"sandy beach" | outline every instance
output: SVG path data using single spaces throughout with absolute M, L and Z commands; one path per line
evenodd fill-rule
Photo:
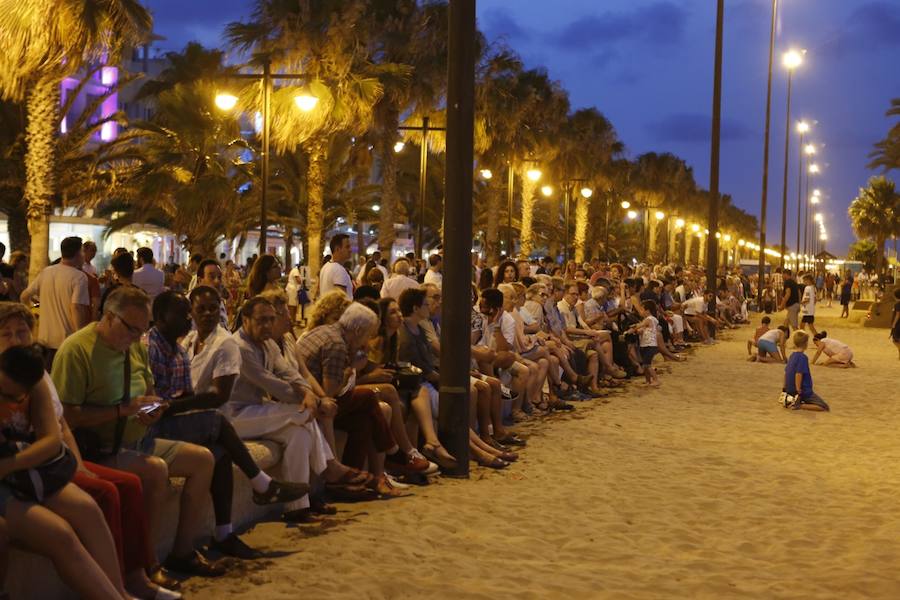
M 832 405 L 831 414 L 784 410 L 776 403 L 783 379 L 783 365 L 747 363 L 746 343 L 751 327 L 725 333 L 723 343 L 694 351 L 687 363 L 673 364 L 658 390 L 635 383 L 608 402 L 584 402 L 570 415 L 552 416 L 521 428 L 531 438 L 521 460 L 504 472 L 475 468 L 469 481 L 439 479 L 405 499 L 340 506 L 338 515 L 318 524 L 290 528 L 278 522 L 260 523 L 244 538 L 252 545 L 283 556 L 259 561 L 216 581 L 193 580 L 185 586 L 192 599 L 385 598 L 818 598 L 900 598 L 900 361 L 885 329 L 868 329 L 836 319 L 838 309 L 819 309 L 821 326 L 854 349 L 859 369 L 812 368 L 816 392 Z

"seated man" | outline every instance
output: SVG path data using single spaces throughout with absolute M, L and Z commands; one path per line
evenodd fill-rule
M 366 349 L 370 340 L 377 332 L 379 321 L 377 315 L 364 305 L 354 302 L 344 310 L 337 322 L 317 327 L 301 337 L 296 346 L 298 361 L 303 363 L 310 377 L 327 396 L 336 398 L 337 408 L 334 427 L 349 433 L 343 459 L 349 465 L 361 467 L 367 459 L 369 469 L 376 478 L 376 491 L 383 496 L 398 496 L 399 492 L 384 474 L 385 460 L 389 460 L 393 470 L 411 473 L 423 473 L 429 469 L 429 462 L 418 454 L 402 452 L 380 407 L 375 389 L 356 386 L 356 369 L 362 369 L 367 363 Z
M 181 293 L 165 290 L 153 300 L 154 327 L 150 330 L 148 354 L 157 394 L 170 404 L 161 420 L 152 427 L 158 437 L 189 442 L 207 447 L 216 459 L 210 488 L 216 523 L 214 539 L 211 547 L 225 554 L 245 559 L 259 558 L 260 554 L 249 547 L 233 533 L 231 518 L 233 495 L 233 463 L 238 465 L 253 487 L 253 499 L 258 505 L 298 500 L 309 492 L 308 484 L 275 481 L 259 468 L 227 418 L 216 410 L 229 400 L 234 381 L 239 371 L 239 356 L 232 355 L 232 360 L 224 360 L 209 389 L 195 392 L 192 382 L 191 362 L 187 352 L 178 344 L 178 340 L 191 332 L 191 305 Z M 215 291 L 207 286 L 194 288 L 192 295 L 198 290 L 207 290 L 207 297 L 214 297 Z M 206 337 L 211 334 L 203 314 Z
M 694 296 L 681 303 L 682 310 L 685 318 L 692 327 L 698 330 L 703 339 L 703 344 L 710 345 L 716 343 L 710 334 L 710 327 L 713 333 L 718 325 L 718 320 L 708 314 L 708 304 L 714 300 L 716 294 L 711 290 L 706 290 L 703 295 Z
M 110 293 L 104 306 L 104 313 L 99 322 L 91 323 L 66 339 L 55 356 L 52 372 L 52 379 L 64 404 L 64 415 L 82 445 L 81 452 L 86 460 L 134 473 L 141 478 L 147 504 L 148 524 L 151 532 L 158 534 L 163 500 L 168 490 L 168 477 L 185 477 L 185 482 L 180 501 L 180 509 L 173 549 L 164 566 L 174 571 L 203 576 L 221 576 L 226 569 L 220 564 L 210 562 L 193 547 L 203 525 L 203 503 L 210 485 L 214 464 L 213 454 L 206 448 L 192 444 L 154 437 L 151 428 L 161 417 L 167 404 L 155 394 L 147 351 L 140 342 L 141 335 L 148 330 L 151 315 L 148 296 L 137 287 L 121 287 Z
M 242 326 L 232 335 L 240 351 L 240 373 L 234 385 L 230 399 L 222 409 L 231 419 L 235 429 L 243 439 L 267 439 L 284 444 L 283 469 L 286 480 L 308 483 L 311 469 L 315 475 L 323 475 L 327 482 L 352 486 L 349 492 L 360 492 L 358 486 L 371 482 L 371 477 L 366 473 L 346 467 L 337 461 L 316 422 L 316 418 L 320 413 L 333 411 L 333 404 L 312 394 L 309 385 L 298 372 L 287 364 L 271 336 L 276 319 L 275 310 L 269 301 L 256 295 L 242 306 L 240 314 Z M 326 506 L 311 506 L 309 497 L 305 496 L 299 500 L 289 503 L 282 518 L 289 522 L 305 522 L 311 520 L 313 513 L 329 512 Z

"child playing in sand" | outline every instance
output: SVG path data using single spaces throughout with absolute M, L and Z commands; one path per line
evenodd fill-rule
M 813 391 L 813 385 L 808 358 L 805 354 L 809 340 L 809 335 L 803 331 L 796 331 L 793 337 L 793 342 L 796 350 L 787 361 L 783 391 L 794 398 L 793 402 L 785 406 L 796 410 L 829 411 L 829 405 Z
M 659 381 L 656 373 L 652 365 L 653 357 L 659 352 L 657 334 L 659 323 L 657 319 L 654 315 L 657 314 L 657 306 L 655 301 L 647 299 L 642 302 L 642 307 L 647 311 L 647 315 L 642 322 L 636 325 L 631 328 L 633 333 L 638 333 L 639 337 L 641 362 L 647 384 L 654 387 L 659 387 Z
M 789 326 L 783 325 L 774 329 L 768 330 L 760 336 L 756 343 L 758 354 L 750 357 L 750 362 L 760 362 L 764 363 L 779 362 L 786 363 L 787 359 L 785 347 L 787 339 L 790 334 Z
M 850 347 L 846 344 L 836 339 L 827 336 L 827 332 L 824 331 L 817 334 L 813 337 L 814 345 L 818 348 L 811 363 L 815 365 L 822 352 L 827 356 L 827 360 L 823 364 L 824 366 L 844 368 L 853 367 L 857 367 L 853 361 L 853 353 Z
M 802 296 L 801 303 L 802 317 L 800 325 L 800 330 L 804 330 L 807 324 L 814 336 L 817 332 L 814 324 L 815 316 L 815 310 L 817 299 L 817 291 L 815 286 L 813 277 L 808 274 L 803 277 L 803 282 L 805 286 Z
M 761 326 L 756 329 L 753 338 L 747 342 L 748 355 L 752 356 L 752 348 L 756 346 L 760 336 L 764 334 L 770 330 L 771 317 L 765 315 L 761 320 Z

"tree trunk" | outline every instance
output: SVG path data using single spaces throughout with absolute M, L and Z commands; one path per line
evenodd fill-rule
M 707 238 L 708 236 L 704 235 L 699 238 L 699 248 L 697 261 L 695 264 L 702 266 L 705 261 Z
M 397 188 L 397 156 L 394 150 L 396 139 L 392 136 L 399 128 L 399 112 L 391 110 L 385 128 L 385 132 L 380 141 L 380 150 L 382 165 L 382 194 L 379 217 L 379 227 L 378 242 L 379 248 L 389 256 L 392 256 L 392 248 L 395 238 L 394 224 L 397 220 L 398 193 Z
M 531 254 L 534 248 L 534 242 L 533 219 L 535 203 L 535 192 L 537 188 L 537 182 L 533 182 L 528 178 L 526 173 L 528 169 L 523 165 L 520 169 L 520 177 L 522 189 L 522 210 L 520 236 L 520 247 L 519 256 L 526 258 Z M 512 249 L 510 249 L 510 257 L 512 257 Z
M 691 264 L 691 253 L 692 249 L 693 241 L 696 237 L 689 231 L 685 229 L 684 239 L 685 243 L 684 248 L 683 259 L 682 261 L 685 267 Z
M 10 245 L 10 251 L 21 251 L 28 253 L 31 239 L 28 229 L 28 222 L 26 212 L 23 206 L 18 204 L 10 209 L 6 214 Z
M 485 255 L 491 264 L 499 264 L 500 252 L 500 232 L 501 195 L 497 189 L 490 189 L 488 192 L 488 202 L 487 221 L 485 233 Z
M 677 233 L 676 228 L 671 220 L 671 216 L 670 219 L 668 228 L 669 232 L 668 239 L 668 261 L 671 263 L 677 262 Z
M 283 264 L 288 272 L 294 267 L 291 254 L 291 250 L 293 246 L 293 229 L 286 226 L 285 239 L 284 260 Z
M 575 211 L 574 256 L 576 263 L 581 264 L 585 261 L 586 238 L 587 232 L 588 212 L 589 208 L 587 199 L 578 194 L 575 203 Z
M 28 229 L 31 237 L 29 277 L 32 282 L 49 262 L 49 218 L 52 213 L 56 191 L 55 139 L 59 108 L 59 81 L 49 77 L 43 77 L 36 82 L 27 100 L 27 117 L 25 166 L 26 170 L 25 201 L 27 207 Z
M 885 264 L 884 255 L 885 255 L 884 248 L 886 240 L 886 236 L 876 236 L 876 258 L 875 273 L 880 278 L 883 272 L 884 262 Z
M 308 266 L 311 278 L 317 278 L 322 263 L 322 238 L 324 227 L 324 193 L 327 157 L 325 141 L 321 138 L 315 137 L 310 139 L 306 149 L 309 156 L 309 163 L 307 177 L 307 190 L 308 194 L 307 207 Z
M 654 211 L 648 209 L 647 214 L 648 227 L 649 235 L 648 248 L 649 260 L 655 260 L 661 256 L 658 247 L 657 249 L 659 222 L 655 217 Z

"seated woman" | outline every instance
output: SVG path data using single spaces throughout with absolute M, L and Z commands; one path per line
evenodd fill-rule
M 23 500 L 13 495 L 13 490 L 4 479 L 15 472 L 34 468 L 56 459 L 63 449 L 62 436 L 46 381 L 42 353 L 34 346 L 24 347 L 12 346 L 0 354 L 0 427 L 4 444 L 11 450 L 6 440 L 30 441 L 30 445 L 0 460 L 0 516 L 5 518 L 11 539 L 21 543 L 28 549 L 49 558 L 66 584 L 80 597 L 93 600 L 133 600 L 133 596 L 125 590 L 111 534 L 96 503 L 83 491 L 70 482 L 51 495 L 40 500 Z
M 424 442 L 422 452 L 425 457 L 446 469 L 455 468 L 457 461 L 440 443 L 434 427 L 434 419 L 428 390 L 422 385 L 416 390 L 399 390 L 400 394 L 406 398 L 406 406 L 414 415 Z M 378 304 L 380 321 L 378 334 L 370 341 L 368 355 L 369 359 L 376 367 L 375 371 L 384 370 L 386 366 L 396 365 L 399 361 L 398 350 L 398 331 L 402 323 L 402 317 L 397 301 L 392 298 L 382 298 Z
M 399 358 L 423 370 L 424 386 L 428 391 L 431 399 L 437 395 L 436 386 L 439 382 L 439 376 L 432 348 L 419 324 L 423 320 L 428 318 L 430 310 L 425 300 L 426 294 L 424 290 L 417 288 L 411 288 L 403 292 L 398 303 L 403 317 L 402 323 L 398 331 Z M 483 466 L 498 469 L 506 468 L 512 460 L 517 459 L 516 455 L 494 447 L 482 440 L 470 426 L 469 437 L 469 449 L 473 459 Z M 473 419 L 478 413 L 478 406 L 490 401 L 473 384 L 470 396 L 470 415 Z
M 62 413 L 62 407 L 51 378 L 45 373 L 44 380 L 50 393 L 54 411 L 58 419 L 63 442 L 75 456 L 78 466 L 73 482 L 91 496 L 101 509 L 112 534 L 124 577 L 125 586 L 128 591 L 138 598 L 176 599 L 182 596 L 170 590 L 166 587 L 178 587 L 178 581 L 167 577 L 156 559 L 145 514 L 143 493 L 140 478 L 131 473 L 84 461 L 81 456 L 73 435 Z M 0 353 L 14 346 L 32 346 L 33 314 L 22 304 L 10 302 L 0 302 Z M 153 581 L 148 580 L 147 573 L 153 573 Z M 168 584 L 164 588 L 157 584 Z
M 846 344 L 834 338 L 828 337 L 826 330 L 816 334 L 813 338 L 814 343 L 817 349 L 816 353 L 813 358 L 812 364 L 816 364 L 820 356 L 824 353 L 828 359 L 822 364 L 825 366 L 843 368 L 852 368 L 857 366 L 853 361 L 853 353 L 850 347 Z

